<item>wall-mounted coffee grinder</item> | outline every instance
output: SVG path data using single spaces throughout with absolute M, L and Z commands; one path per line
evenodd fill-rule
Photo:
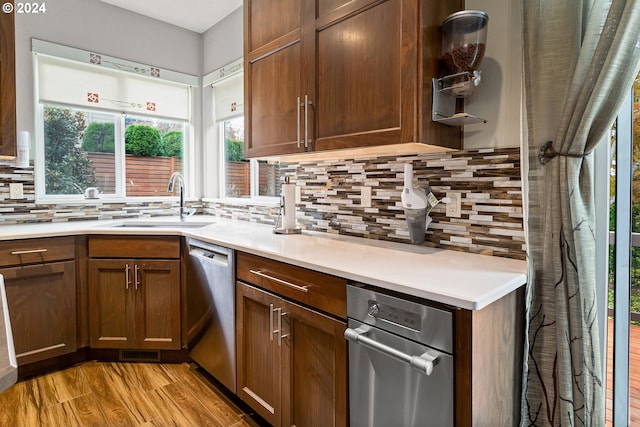
M 442 22 L 442 61 L 448 74 L 442 78 L 433 78 L 433 97 L 432 120 L 441 123 L 453 126 L 457 126 L 476 123 L 486 123 L 485 119 L 462 112 L 456 112 L 456 99 L 468 97 L 481 82 L 481 74 L 479 67 L 485 54 L 487 33 L 488 17 L 485 12 L 472 10 L 463 10 L 450 15 Z

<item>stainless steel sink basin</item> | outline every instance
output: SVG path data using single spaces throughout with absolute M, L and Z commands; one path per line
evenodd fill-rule
M 212 221 L 190 221 L 168 220 L 128 220 L 122 222 L 105 225 L 108 228 L 176 228 L 180 229 L 189 228 L 201 228 L 215 223 Z
M 189 223 L 185 223 L 159 224 L 131 224 L 127 223 L 125 224 L 120 224 L 112 226 L 118 228 L 200 228 L 210 224 Z

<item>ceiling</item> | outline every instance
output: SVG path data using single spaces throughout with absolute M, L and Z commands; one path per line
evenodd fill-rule
M 221 20 L 233 11 L 242 5 L 243 0 L 151 0 L 100 0 L 106 3 L 184 28 L 198 33 L 202 33 Z

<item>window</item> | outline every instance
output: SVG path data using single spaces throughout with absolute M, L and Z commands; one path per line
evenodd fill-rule
M 244 158 L 244 117 L 240 117 L 223 121 L 220 125 L 221 137 L 223 141 L 224 176 L 222 181 L 224 185 L 224 196 L 233 198 L 270 197 L 280 197 L 279 161 L 258 160 L 254 159 L 248 160 Z
M 37 73 L 38 113 L 37 154 L 36 171 L 37 175 L 36 194 L 39 199 L 55 198 L 71 199 L 84 197 L 87 187 L 98 187 L 101 197 L 109 198 L 173 196 L 166 191 L 170 176 L 175 172 L 185 173 L 189 166 L 188 162 L 191 107 L 191 86 L 183 82 L 161 79 L 165 72 L 159 69 L 62 46 L 34 40 L 34 57 Z M 190 76 L 180 75 L 176 78 L 189 80 Z M 177 73 L 167 72 L 170 78 Z
M 626 425 L 629 421 L 634 425 L 640 421 L 640 372 L 635 368 L 640 358 L 640 107 L 640 73 L 636 78 L 629 97 L 619 112 L 611 134 L 611 156 L 609 181 L 610 189 L 609 216 L 610 234 L 608 287 L 607 392 L 607 423 L 614 425 Z
M 271 198 L 280 196 L 280 169 L 278 160 L 244 159 L 244 123 L 243 94 L 243 74 L 240 70 L 243 62 L 239 60 L 205 77 L 205 81 L 212 79 L 211 75 L 222 76 L 212 83 L 214 90 L 214 114 L 218 129 L 218 136 L 221 164 L 219 180 L 221 184 L 219 193 L 223 197 L 251 199 L 263 197 Z M 230 76 L 228 70 L 233 70 Z

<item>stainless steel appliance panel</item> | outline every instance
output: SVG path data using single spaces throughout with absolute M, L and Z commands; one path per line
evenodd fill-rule
M 233 250 L 208 243 L 188 238 L 187 243 L 189 253 L 187 269 L 187 327 L 189 356 L 231 391 L 236 392 L 235 294 L 235 263 Z
M 453 426 L 454 403 L 453 377 L 454 367 L 453 356 L 370 326 L 349 318 L 348 327 L 354 330 L 363 327 L 367 329 L 366 335 L 374 341 L 406 354 L 419 356 L 426 352 L 438 357 L 429 376 L 385 353 L 365 346 L 355 341 L 349 340 L 349 394 L 351 411 L 350 422 L 351 427 L 440 427 Z

